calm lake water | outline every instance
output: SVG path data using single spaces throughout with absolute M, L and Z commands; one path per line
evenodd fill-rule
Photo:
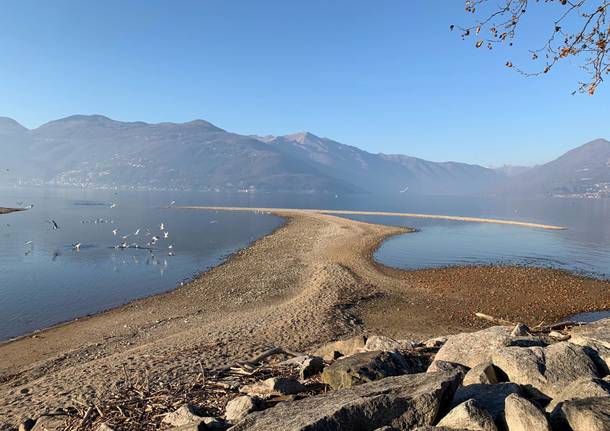
M 175 200 L 177 204 L 263 206 L 416 212 L 514 219 L 566 226 L 566 231 L 549 231 L 498 225 L 388 217 L 351 217 L 359 220 L 415 227 L 420 231 L 388 239 L 377 252 L 375 258 L 384 264 L 407 269 L 472 264 L 520 264 L 555 267 L 610 279 L 610 200 L 518 200 L 413 196 L 398 194 L 391 196 L 358 195 L 354 196 L 242 194 L 164 192 L 125 192 L 61 189 L 0 189 L 0 206 L 35 205 L 30 211 L 0 215 L 0 339 L 6 339 L 57 323 L 110 308 L 134 299 L 169 290 L 202 271 L 216 265 L 232 253 L 280 226 L 283 220 L 273 215 L 195 211 L 163 208 Z M 124 242 L 132 247 L 125 249 L 114 248 Z M 154 235 L 160 238 L 155 244 L 147 245 Z M 160 227 L 161 223 L 169 236 L 165 239 Z M 79 251 L 73 249 L 73 243 L 81 243 Z M 53 230 L 52 219 L 60 226 Z

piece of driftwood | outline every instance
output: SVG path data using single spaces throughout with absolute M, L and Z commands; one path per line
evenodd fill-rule
M 505 326 L 513 326 L 517 324 L 504 319 L 494 317 L 483 313 L 478 312 L 474 314 L 476 317 L 487 321 Z

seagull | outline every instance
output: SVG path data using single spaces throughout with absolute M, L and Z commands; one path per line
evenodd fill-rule
M 174 200 L 170 202 L 170 206 L 172 206 L 176 204 L 176 201 Z
M 29 240 L 25 242 L 24 245 L 29 245 L 33 243 L 33 241 L 31 240 Z
M 77 251 L 80 251 L 81 244 L 79 241 L 78 243 L 72 244 L 72 248 Z
M 115 208 L 116 207 L 116 203 L 112 203 L 110 206 L 110 208 Z
M 27 206 L 26 205 L 25 209 L 31 209 L 35 206 L 32 204 L 31 204 Z
M 164 239 L 167 239 L 169 234 L 166 230 L 164 233 Z
M 155 236 L 153 236 L 151 242 L 154 245 L 159 239 L 159 237 Z
M 164 224 L 163 221 L 160 225 L 160 229 L 161 231 L 165 230 Z
M 118 229 L 113 229 L 112 232 L 115 237 L 117 234 Z
M 169 253 L 168 251 L 168 256 L 174 256 L 174 253 L 170 251 Z
M 173 249 L 174 245 L 173 244 L 169 244 L 171 245 L 168 245 L 168 249 L 171 249 L 169 250 Z
M 59 227 L 57 223 L 56 224 L 55 220 L 51 220 L 50 222 L 52 225 L 52 229 L 55 230 L 59 229 Z
M 129 234 L 127 235 L 122 236 L 122 239 L 127 239 L 130 235 Z
M 409 187 L 407 185 L 405 188 L 399 191 L 400 193 L 404 193 L 408 191 Z
M 133 235 L 135 236 L 139 235 L 140 231 L 139 227 L 134 233 Z

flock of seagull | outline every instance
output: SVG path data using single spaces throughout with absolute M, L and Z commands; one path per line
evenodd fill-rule
M 154 233 L 147 227 L 143 233 L 141 228 L 137 228 L 133 233 L 122 235 L 119 234 L 120 228 L 115 228 L 110 231 L 114 237 L 119 236 L 123 240 L 112 248 L 124 250 L 131 248 L 148 250 L 151 254 L 153 251 L 153 247 L 157 245 L 161 240 L 169 240 L 169 231 L 166 229 L 164 221 L 159 224 L 159 233 Z M 92 220 L 80 220 L 83 224 L 87 223 L 100 224 L 105 223 L 114 224 L 114 220 L 110 218 L 97 218 Z M 143 245 L 137 242 L 128 242 L 129 238 L 134 238 L 137 237 L 142 237 L 149 240 Z M 53 219 L 49 219 L 48 222 L 52 230 L 56 230 L 60 229 L 59 224 Z M 175 245 L 172 243 L 167 244 L 167 256 L 174 256 L 174 249 Z M 81 250 L 82 242 L 76 242 L 70 245 L 77 253 Z M 34 205 L 23 206 L 23 202 L 16 202 L 19 206 L 25 209 L 32 209 Z M 32 246 L 33 240 L 28 240 L 23 245 Z M 112 209 L 117 207 L 117 203 L 111 203 L 108 208 Z M 29 250 L 25 252 L 26 256 L 31 252 L 31 246 Z M 170 206 L 174 205 L 176 201 L 171 201 Z

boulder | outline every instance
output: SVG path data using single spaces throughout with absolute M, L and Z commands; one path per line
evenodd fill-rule
M 546 411 L 551 411 L 560 403 L 567 400 L 594 397 L 610 396 L 610 383 L 601 379 L 593 378 L 586 378 L 573 381 L 563 388 L 558 395 L 552 399 Z
M 603 319 L 593 323 L 581 326 L 578 326 L 571 329 L 571 342 L 577 344 L 584 346 L 589 346 L 594 348 L 603 347 L 610 349 L 610 318 L 608 319 Z
M 436 360 L 431 363 L 426 372 L 430 373 L 434 372 L 438 372 L 457 371 L 464 375 L 468 372 L 468 368 L 462 365 L 444 361 Z
M 245 395 L 233 399 L 227 403 L 225 410 L 225 417 L 227 421 L 235 423 L 242 419 L 250 413 L 260 410 L 264 408 L 264 402 L 257 397 L 253 397 Z
M 317 349 L 314 353 L 315 356 L 319 356 L 327 360 L 332 360 L 341 356 L 348 356 L 361 351 L 364 349 L 366 342 L 366 337 L 360 335 L 348 339 L 331 342 L 324 345 Z
M 34 431 L 61 431 L 65 430 L 66 426 L 66 421 L 68 417 L 64 415 L 46 415 L 38 418 L 34 426 L 31 430 Z
M 509 395 L 514 394 L 522 395 L 523 391 L 519 385 L 512 383 L 500 383 L 492 385 L 484 384 L 473 384 L 461 387 L 456 392 L 452 404 L 454 407 L 470 399 L 472 399 L 483 409 L 489 413 L 496 423 L 504 418 L 505 400 Z
M 510 394 L 505 400 L 505 421 L 509 431 L 551 431 L 546 415 L 531 402 L 515 394 Z
M 455 407 L 445 416 L 438 422 L 437 426 L 443 426 L 454 429 L 457 428 L 461 428 L 480 431 L 497 431 L 497 428 L 491 415 L 486 411 L 478 406 L 475 400 L 470 399 Z
M 465 366 L 471 368 L 483 362 L 489 361 L 493 353 L 497 350 L 511 345 L 510 328 L 502 326 L 497 326 L 471 333 L 462 333 L 448 337 L 446 342 L 439 350 L 434 359 L 435 361 L 440 360 L 448 362 L 457 363 Z
M 583 399 L 571 400 L 564 402 L 561 409 L 566 420 L 572 431 L 610 431 L 610 397 L 593 397 Z
M 291 395 L 299 393 L 305 390 L 305 386 L 297 380 L 293 378 L 278 377 L 274 377 L 261 381 L 257 382 L 251 385 L 247 385 L 240 388 L 240 392 L 251 395 L 263 395 L 276 396 Z
M 491 362 L 483 362 L 470 369 L 465 375 L 464 378 L 463 385 L 478 384 L 494 384 L 499 382 L 498 376 L 496 374 L 496 370 Z
M 410 349 L 414 348 L 414 343 L 409 340 L 395 340 L 389 337 L 384 336 L 372 335 L 367 338 L 366 343 L 364 349 L 367 351 L 398 351 Z
M 439 412 L 445 409 L 461 379 L 461 374 L 454 373 L 425 373 L 397 376 L 388 378 L 295 401 L 284 402 L 264 411 L 252 413 L 232 428 L 232 431 L 281 431 L 301 431 L 352 430 L 356 429 L 365 431 L 374 430 L 383 426 L 390 426 L 403 430 L 409 430 L 418 426 L 431 425 L 437 418 Z
M 185 404 L 173 412 L 168 414 L 163 418 L 162 422 L 169 425 L 176 427 L 193 424 L 193 423 L 198 424 L 203 421 L 203 417 L 198 415 L 195 407 L 189 404 Z
M 345 388 L 391 376 L 395 376 L 403 374 L 409 374 L 426 371 L 427 363 L 427 358 L 420 356 L 405 356 L 396 352 L 386 352 L 374 351 L 370 352 L 358 353 L 348 357 L 340 358 L 330 365 L 326 367 L 322 373 L 321 378 L 322 382 L 329 385 L 334 389 Z
M 544 348 L 540 347 L 508 347 L 500 349 L 493 354 L 492 363 L 509 377 L 507 378 L 512 382 L 524 385 L 530 385 L 544 394 L 552 398 L 556 397 L 567 384 L 580 378 L 592 378 L 599 377 L 594 363 L 581 347 L 568 342 L 560 342 Z

